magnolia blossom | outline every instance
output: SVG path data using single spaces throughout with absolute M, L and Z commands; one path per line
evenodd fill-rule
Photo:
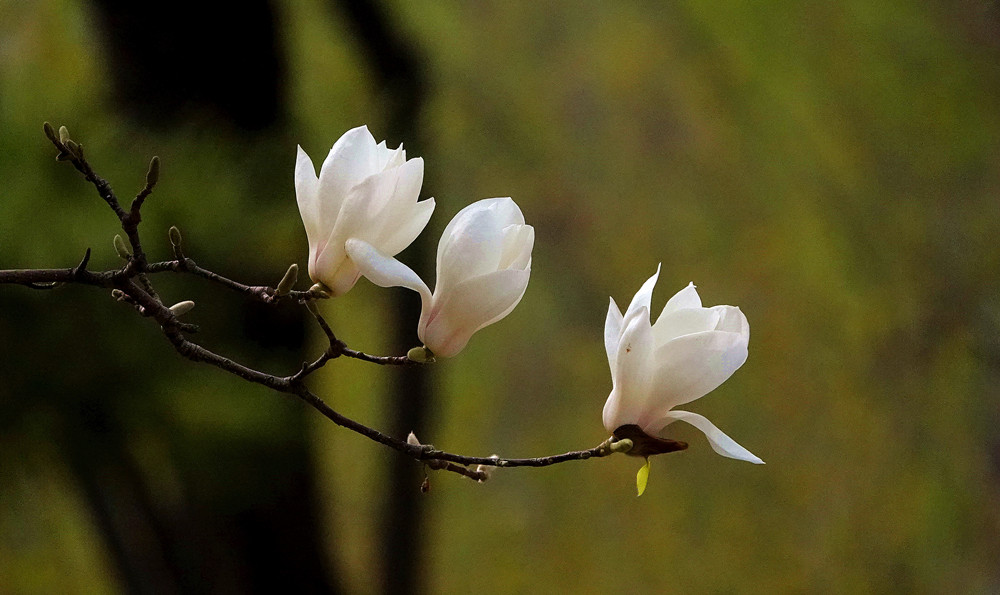
M 636 426 L 646 435 L 656 437 L 670 423 L 681 420 L 692 424 L 705 434 L 713 449 L 721 455 L 760 464 L 764 462 L 735 442 L 703 416 L 672 408 L 700 398 L 720 385 L 744 363 L 748 354 L 749 324 L 739 308 L 731 306 L 703 307 L 694 285 L 690 284 L 668 300 L 655 324 L 650 323 L 650 299 L 660 269 L 640 288 L 623 315 L 612 297 L 605 325 L 605 343 L 614 386 L 602 412 L 605 429 L 613 433 L 624 426 Z
M 438 245 L 436 286 L 433 294 L 415 272 L 362 238 L 347 240 L 347 252 L 368 279 L 382 287 L 403 286 L 418 292 L 423 303 L 418 328 L 418 337 L 435 356 L 450 357 L 461 351 L 476 331 L 503 318 L 512 311 L 524 294 L 529 278 L 534 232 L 533 227 L 525 224 L 521 211 L 511 198 L 493 198 L 478 201 L 462 209 L 446 227 Z
M 295 175 L 297 201 L 305 228 L 310 249 L 308 269 L 312 281 L 323 284 L 333 296 L 344 294 L 352 288 L 360 276 L 359 269 L 346 252 L 345 243 L 352 238 L 363 240 L 385 254 L 394 255 L 406 248 L 426 226 L 435 206 L 433 199 L 417 202 L 423 178 L 423 160 L 419 158 L 407 160 L 402 145 L 394 150 L 387 148 L 385 141 L 377 144 L 365 125 L 348 131 L 336 141 L 325 160 L 317 177 L 313 163 L 302 148 L 298 147 Z

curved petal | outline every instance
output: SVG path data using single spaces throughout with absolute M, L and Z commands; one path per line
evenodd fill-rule
M 450 243 L 456 238 L 456 228 L 466 223 L 466 219 L 480 212 L 488 212 L 490 217 L 496 220 L 496 227 L 501 230 L 510 225 L 524 225 L 523 215 L 514 201 L 508 197 L 482 199 L 468 205 L 459 211 L 451 220 L 445 228 L 441 236 L 438 247 L 436 265 L 439 272 L 442 268 L 442 258 Z
M 715 308 L 702 308 L 686 308 L 662 314 L 653 326 L 653 331 L 656 338 L 657 345 L 662 345 L 671 340 L 680 336 L 705 331 L 716 330 L 721 318 L 722 313 Z
M 388 149 L 386 141 L 382 141 L 376 146 L 375 157 L 375 171 L 380 171 L 392 167 L 400 166 L 405 161 L 405 152 L 401 143 L 396 149 Z
M 298 145 L 294 175 L 294 180 L 297 202 L 306 232 L 309 245 L 313 247 L 319 241 L 320 231 L 319 211 L 317 203 L 318 181 L 313 163 L 302 147 Z
M 436 204 L 434 198 L 430 198 L 416 203 L 407 210 L 407 217 L 399 222 L 396 228 L 388 230 L 388 234 L 380 238 L 379 242 L 381 250 L 390 255 L 398 254 L 413 242 L 425 228 L 435 208 Z
M 458 353 L 476 331 L 503 318 L 514 308 L 523 296 L 530 276 L 530 271 L 502 270 L 470 279 L 458 284 L 447 294 L 436 294 L 432 310 L 427 316 L 422 313 L 418 335 L 430 350 L 441 357 L 450 357 Z
M 393 168 L 367 177 L 351 189 L 344 200 L 332 234 L 345 240 L 351 237 L 357 237 L 375 245 L 378 241 L 379 232 L 383 227 L 379 218 L 394 218 L 398 215 L 389 206 L 398 183 L 401 168 Z
M 503 239 L 498 269 L 525 269 L 530 264 L 534 238 L 534 230 L 532 226 L 513 224 L 503 229 Z
M 628 417 L 621 412 L 621 392 L 616 386 L 609 395 L 602 412 L 602 418 L 603 424 L 608 433 L 612 433 L 618 428 L 631 422 L 623 421 Z
M 648 310 L 650 310 L 651 295 L 660 273 L 661 266 L 659 263 L 655 274 L 646 281 L 635 295 L 624 313 L 625 317 L 628 317 L 630 313 L 636 311 L 640 308 L 644 307 Z
M 369 176 L 377 172 L 377 149 L 375 140 L 366 126 L 360 126 L 345 132 L 335 143 L 323 163 L 319 176 L 319 183 L 327 197 L 338 197 L 341 201 L 353 187 Z
M 466 280 L 498 270 L 503 243 L 503 230 L 505 222 L 497 218 L 495 209 L 485 208 L 470 209 L 467 207 L 457 215 L 448 226 L 439 243 L 437 259 L 437 276 L 435 292 L 450 292 L 451 288 Z
M 311 260 L 309 270 L 311 278 L 315 281 L 323 283 L 329 290 L 333 298 L 344 294 L 354 286 L 360 276 L 360 272 L 353 262 L 347 257 L 343 244 L 327 243 L 315 260 Z
M 310 277 L 315 281 L 322 282 L 332 289 L 331 283 L 337 271 L 342 265 L 346 257 L 344 245 L 345 238 L 336 235 L 336 230 L 332 230 L 327 236 L 317 244 L 314 255 L 312 250 L 309 265 Z
M 479 329 L 497 322 L 507 316 L 519 303 L 523 297 L 528 283 L 530 279 L 530 261 L 528 268 L 523 270 L 513 269 L 508 269 L 487 275 L 488 276 L 496 275 L 501 277 L 508 276 L 514 280 L 510 281 L 513 286 L 509 292 L 509 296 L 517 292 L 516 287 L 520 286 L 520 291 L 516 298 L 510 302 L 508 306 L 500 312 L 494 315 L 488 320 L 480 325 Z M 511 271 L 511 273 L 505 275 L 506 271 Z
M 376 285 L 383 287 L 406 287 L 421 294 L 422 306 L 426 308 L 430 300 L 430 292 L 426 285 L 413 270 L 396 259 L 381 253 L 378 249 L 364 241 L 356 238 L 346 240 L 345 246 L 347 254 L 364 276 Z
M 623 317 L 616 303 L 612 297 L 610 301 L 608 312 L 606 319 L 604 335 L 605 345 L 613 382 L 615 377 L 617 352 L 623 329 Z
M 369 230 L 365 239 L 387 254 L 395 254 L 407 246 L 425 226 L 430 214 L 427 210 L 428 206 L 417 202 L 423 179 L 424 164 L 422 159 L 417 158 L 365 180 L 361 186 L 367 185 L 370 180 L 380 180 L 371 190 L 377 198 L 371 199 L 365 210 L 366 226 Z M 398 245 L 403 237 L 412 234 L 408 241 L 392 250 L 388 245 L 390 238 L 394 245 Z M 426 216 L 419 228 L 413 231 L 414 218 Z
M 624 328 L 617 349 L 613 373 L 613 392 L 619 392 L 617 417 L 618 425 L 633 423 L 637 424 L 651 414 L 651 407 L 658 413 L 661 409 L 650 401 L 655 378 L 652 366 L 653 339 L 647 309 L 643 307 L 624 318 Z
M 678 292 L 668 300 L 661 312 L 660 317 L 672 312 L 687 308 L 702 308 L 702 302 L 696 290 L 696 286 L 691 282 L 684 288 Z
M 750 331 L 748 322 L 745 316 L 739 308 L 734 306 L 716 306 L 710 309 L 719 312 L 720 318 L 715 330 L 733 332 L 742 335 L 748 342 Z
M 656 381 L 654 389 L 657 403 L 667 409 L 698 399 L 716 388 L 732 375 L 747 359 L 747 338 L 741 334 L 722 331 L 707 331 L 678 337 L 659 347 L 655 353 Z
M 670 411 L 654 423 L 644 428 L 647 433 L 653 435 L 659 434 L 664 427 L 677 420 L 684 421 L 696 427 L 704 433 L 714 451 L 723 456 L 758 464 L 765 464 L 762 460 L 740 445 L 720 430 L 706 418 L 698 414 L 684 411 Z

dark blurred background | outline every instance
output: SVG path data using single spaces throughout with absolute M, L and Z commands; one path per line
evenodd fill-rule
M 291 183 L 296 143 L 319 165 L 337 136 L 356 124 L 426 160 L 423 197 L 436 196 L 438 209 L 423 237 L 399 257 L 430 279 L 437 236 L 456 211 L 479 198 L 511 195 L 536 229 L 532 284 L 509 319 L 478 333 L 463 353 L 430 369 L 381 369 L 356 361 L 333 361 L 312 383 L 334 408 L 371 425 L 470 455 L 534 456 L 593 446 L 605 438 L 599 414 L 611 385 L 601 338 L 609 294 L 622 305 L 662 261 L 654 309 L 691 280 L 707 304 L 739 304 L 753 327 L 748 364 L 716 392 L 690 406 L 769 463 L 764 468 L 720 458 L 692 427 L 670 428 L 691 450 L 655 459 L 647 493 L 634 498 L 636 461 L 623 457 L 531 470 L 504 470 L 482 487 L 452 475 L 432 474 L 429 494 L 420 494 L 421 466 L 335 426 L 297 401 L 180 359 L 150 323 L 96 290 L 76 286 L 48 292 L 0 286 L 0 592 L 4 593 L 501 592 L 990 592 L 1000 589 L 1000 247 L 1000 9 L 983 2 L 708 5 L 701 3 L 489 3 L 307 0 L 242 3 L 238 13 L 187 0 L 156 8 L 115 1 L 0 1 L 0 268 L 70 267 L 91 247 L 93 268 L 115 268 L 115 218 L 70 166 L 56 163 L 40 123 L 66 125 L 123 198 L 140 189 L 149 156 L 160 155 L 164 168 L 141 227 L 151 259 L 168 258 L 167 227 L 180 227 L 188 254 L 204 266 L 245 282 L 275 284 L 292 261 L 305 266 L 306 244 Z M 261 307 L 214 286 L 177 276 L 158 276 L 165 300 L 195 299 L 199 342 L 256 367 L 284 375 L 323 348 L 321 337 L 295 307 Z M 348 295 L 321 305 L 340 337 L 359 350 L 394 355 L 417 343 L 415 294 L 361 283 Z

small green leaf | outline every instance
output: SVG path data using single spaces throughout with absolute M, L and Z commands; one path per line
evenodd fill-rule
M 636 477 L 637 491 L 638 492 L 637 496 L 641 496 L 645 491 L 648 479 L 650 467 L 649 459 L 647 458 L 644 465 L 639 470 Z

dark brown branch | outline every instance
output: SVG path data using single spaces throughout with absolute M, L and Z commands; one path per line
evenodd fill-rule
M 97 175 L 83 156 L 83 147 L 71 140 L 65 127 L 57 135 L 46 122 L 45 133 L 59 151 L 58 159 L 69 161 L 93 184 L 102 198 L 116 214 L 133 250 L 123 269 L 91 273 L 87 268 L 91 254 L 89 248 L 80 263 L 70 269 L 0 270 L 0 284 L 19 284 L 38 289 L 48 289 L 62 284 L 73 283 L 112 289 L 114 299 L 131 305 L 140 315 L 154 319 L 160 326 L 166 338 L 180 355 L 192 361 L 206 363 L 246 380 L 280 392 L 297 396 L 334 423 L 426 464 L 429 469 L 450 471 L 483 482 L 488 476 L 483 467 L 543 467 L 569 461 L 605 457 L 618 450 L 614 445 L 631 447 L 632 442 L 611 437 L 599 446 L 590 449 L 537 458 L 473 457 L 446 452 L 429 445 L 412 444 L 383 433 L 335 411 L 305 385 L 305 378 L 333 359 L 343 356 L 381 365 L 418 365 L 406 356 L 375 356 L 351 349 L 339 339 L 317 309 L 314 300 L 327 297 L 320 292 L 311 290 L 280 292 L 273 287 L 245 285 L 203 268 L 182 254 L 179 231 L 172 227 L 169 234 L 176 260 L 147 263 L 139 236 L 140 209 L 156 183 L 159 171 L 158 157 L 151 162 L 145 185 L 132 202 L 128 212 L 123 209 L 107 181 Z M 164 306 L 147 275 L 168 271 L 198 276 L 268 304 L 289 299 L 307 307 L 328 339 L 329 347 L 320 357 L 290 376 L 278 376 L 253 369 L 216 353 L 186 338 L 185 333 L 197 331 L 197 327 L 181 321 L 172 309 Z

